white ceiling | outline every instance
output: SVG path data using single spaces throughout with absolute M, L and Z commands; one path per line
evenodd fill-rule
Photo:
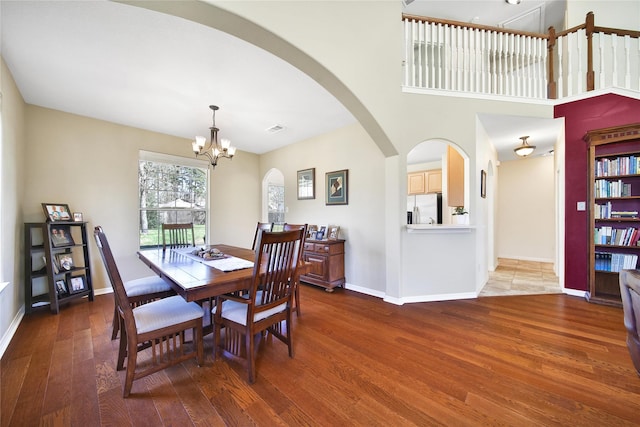
M 260 154 L 343 127 L 354 122 L 354 117 L 332 96 L 312 79 L 284 61 L 256 47 L 227 34 L 190 21 L 123 4 L 103 0 L 85 1 L 13 1 L 1 0 L 1 52 L 26 103 L 190 139 L 197 135 L 209 136 L 211 121 L 210 104 L 221 106 L 215 118 L 221 137 L 229 138 L 241 150 Z M 553 11 L 561 0 L 545 1 L 522 0 L 522 5 L 507 7 L 503 0 L 446 1 L 436 0 L 414 0 L 405 10 L 409 13 L 465 21 L 479 17 L 473 21 L 491 26 L 518 16 L 533 7 Z M 502 118 L 483 117 L 482 122 L 496 146 L 507 140 L 510 151 L 526 129 L 522 127 L 527 118 L 509 120 Z M 271 133 L 266 130 L 275 125 L 285 127 L 283 131 Z M 531 130 L 540 129 L 540 122 L 532 123 Z M 537 137 L 531 132 L 531 143 L 535 145 Z

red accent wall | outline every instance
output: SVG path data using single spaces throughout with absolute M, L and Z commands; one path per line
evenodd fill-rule
M 577 201 L 587 201 L 588 159 L 588 145 L 582 138 L 590 130 L 634 123 L 640 123 L 640 100 L 613 94 L 607 94 L 583 100 L 557 105 L 554 110 L 554 118 L 565 117 L 565 274 L 565 288 L 587 291 L 588 287 L 588 211 L 577 211 Z

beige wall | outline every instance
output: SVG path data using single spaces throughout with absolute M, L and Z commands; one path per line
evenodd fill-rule
M 385 292 L 385 278 L 384 254 L 385 242 L 383 226 L 384 222 L 384 158 L 379 149 L 359 125 L 353 125 L 331 133 L 264 154 L 261 158 L 260 164 L 261 176 L 265 175 L 270 169 L 275 168 L 283 172 L 285 185 L 285 204 L 288 211 L 285 216 L 287 222 L 326 225 L 340 225 L 340 237 L 345 239 L 345 274 L 348 286 L 363 289 L 370 293 Z M 343 169 L 348 169 L 348 205 L 325 206 L 325 173 Z M 312 200 L 297 200 L 296 186 L 297 170 L 315 168 L 316 184 L 316 198 Z
M 8 286 L 4 288 L 0 294 L 0 355 L 4 351 L 23 314 L 24 293 L 22 287 L 22 260 L 21 251 L 23 239 L 22 208 L 22 197 L 25 191 L 25 180 L 29 178 L 24 172 L 25 142 L 25 104 L 5 63 L 2 59 L 0 63 L 1 112 L 2 116 L 1 153 L 1 182 L 0 193 L 1 200 L 0 227 L 0 282 L 9 282 Z
M 115 254 L 121 275 L 126 280 L 151 274 L 137 258 L 138 240 L 138 163 L 139 149 L 187 157 L 192 157 L 190 141 L 178 138 L 34 106 L 27 106 L 27 137 L 30 147 L 27 173 L 30 178 L 26 184 L 24 199 L 24 221 L 44 221 L 41 202 L 67 203 L 72 211 L 79 211 L 90 224 L 103 226 Z M 254 202 L 258 197 L 257 155 L 240 152 L 232 162 L 220 164 L 211 174 L 211 240 L 250 245 L 252 232 L 242 233 L 248 227 L 252 227 L 258 215 L 258 204 Z M 95 244 L 92 240 L 90 247 L 94 277 L 94 286 L 100 293 L 100 288 L 109 288 Z
M 550 262 L 555 262 L 555 213 L 553 208 L 555 204 L 554 161 L 553 156 L 545 156 L 500 163 L 498 183 L 500 190 L 498 202 L 498 213 L 496 221 L 498 257 Z

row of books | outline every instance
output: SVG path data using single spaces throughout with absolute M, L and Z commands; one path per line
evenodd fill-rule
M 595 271 L 615 272 L 619 272 L 624 269 L 636 269 L 638 256 L 636 255 L 613 253 L 595 252 Z
M 638 174 L 640 170 L 640 158 L 635 156 L 624 156 L 611 159 L 598 159 L 595 163 L 595 173 L 596 177 L 612 176 L 629 175 Z
M 631 184 L 622 182 L 622 180 L 612 181 L 601 179 L 595 181 L 594 186 L 594 193 L 596 198 L 623 197 L 627 197 L 632 195 L 631 188 Z
M 640 232 L 635 227 L 619 228 L 615 228 L 608 226 L 604 226 L 599 228 L 595 228 L 594 237 L 594 243 L 597 245 L 606 245 L 629 246 L 637 246 L 638 241 L 640 238 Z
M 637 219 L 639 212 L 637 211 L 612 211 L 612 202 L 608 202 L 602 205 L 596 204 L 594 206 L 594 219 L 625 219 Z

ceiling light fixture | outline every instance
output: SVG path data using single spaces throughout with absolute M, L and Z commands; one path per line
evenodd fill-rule
M 521 0 L 505 0 L 506 2 L 507 3 L 513 5 L 517 5 L 521 3 Z
M 211 138 L 207 146 L 206 138 L 202 136 L 196 136 L 194 142 L 192 142 L 192 147 L 196 156 L 206 156 L 209 160 L 214 169 L 220 157 L 232 159 L 236 151 L 236 147 L 231 146 L 230 140 L 223 138 L 218 143 L 218 134 L 219 130 L 215 124 L 215 114 L 219 107 L 215 105 L 210 105 L 209 107 L 213 112 L 213 123 L 210 128 Z
M 519 138 L 522 140 L 522 145 L 514 149 L 515 154 L 521 157 L 525 157 L 531 154 L 535 150 L 536 146 L 529 145 L 526 140 L 530 137 L 528 136 L 523 136 Z

